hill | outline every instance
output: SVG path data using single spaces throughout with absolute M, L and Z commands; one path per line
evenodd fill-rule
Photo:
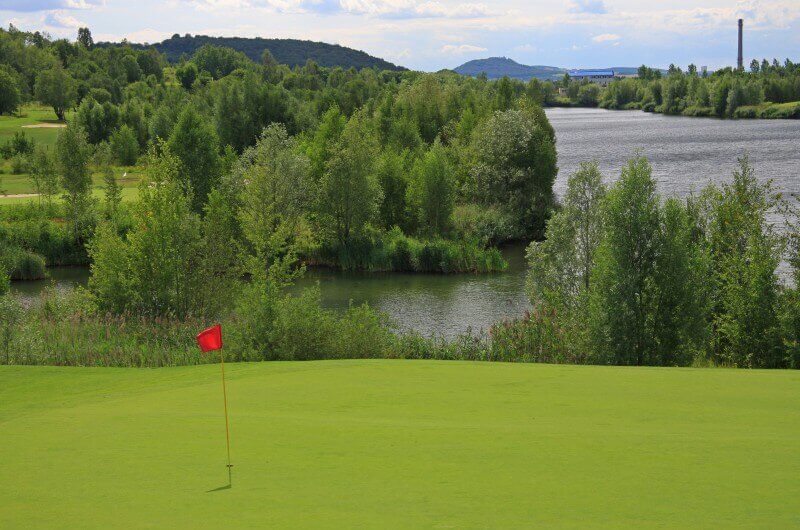
M 225 433 L 218 365 L 151 369 L 0 366 L 0 429 L 3 441 L 0 483 L 13 486 L 0 497 L 0 528 L 253 528 L 336 528 L 729 527 L 784 528 L 796 526 L 800 468 L 796 447 L 800 434 L 800 371 L 565 366 L 441 361 L 323 361 L 226 365 L 233 471 L 233 488 L 226 488 Z
M 151 46 L 165 55 L 170 62 L 175 63 L 184 55 L 190 56 L 199 48 L 207 44 L 231 48 L 242 52 L 254 61 L 260 61 L 263 50 L 268 49 L 279 63 L 295 66 L 305 64 L 309 58 L 322 66 L 363 69 L 368 67 L 383 70 L 406 70 L 404 68 L 361 51 L 334 44 L 292 39 L 277 39 L 230 37 L 217 37 L 198 35 L 193 36 L 189 35 L 182 36 L 175 34 L 169 39 L 151 45 L 131 44 L 132 47 L 143 48 Z M 119 45 L 119 43 L 98 43 L 99 46 L 108 46 Z
M 458 73 L 462 75 L 475 77 L 484 72 L 489 79 L 498 79 L 506 76 L 517 79 L 528 80 L 534 77 L 543 80 L 558 79 L 563 75 L 566 70 L 558 67 L 537 65 L 533 66 L 522 65 L 511 59 L 504 57 L 495 57 L 484 59 L 472 60 L 454 69 Z
M 532 78 L 543 80 L 559 80 L 568 69 L 559 67 L 539 65 L 530 66 L 521 64 L 511 59 L 504 57 L 494 57 L 485 59 L 472 60 L 454 69 L 454 71 L 462 75 L 475 77 L 484 72 L 489 79 L 498 79 L 505 76 L 526 81 Z M 639 67 L 611 67 L 616 73 L 628 75 L 637 73 Z M 661 71 L 666 74 L 666 69 Z

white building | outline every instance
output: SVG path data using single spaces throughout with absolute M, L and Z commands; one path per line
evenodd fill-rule
M 569 70 L 567 73 L 571 79 L 580 80 L 586 79 L 591 82 L 604 86 L 608 85 L 610 82 L 614 80 L 615 75 L 613 70 Z

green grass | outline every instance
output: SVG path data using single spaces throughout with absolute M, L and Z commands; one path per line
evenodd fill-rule
M 39 105 L 30 105 L 21 108 L 18 116 L 0 116 L 0 145 L 6 143 L 17 131 L 23 131 L 29 138 L 33 138 L 38 145 L 43 145 L 53 149 L 60 129 L 56 128 L 28 128 L 22 126 L 43 123 L 59 123 L 52 108 Z M 30 194 L 35 192 L 28 174 L 11 175 L 11 160 L 0 160 L 0 189 L 9 195 L 22 194 Z M 127 201 L 137 198 L 137 187 L 142 175 L 142 168 L 134 167 L 115 167 L 114 171 L 122 187 L 122 199 Z M 38 200 L 34 197 L 5 197 L 0 194 L 0 208 L 4 205 L 21 204 Z M 93 184 L 93 195 L 98 198 L 103 198 L 102 184 L 102 173 L 96 172 L 92 174 Z M 122 178 L 126 172 L 127 176 Z
M 5 144 L 17 131 L 23 131 L 29 138 L 33 138 L 38 144 L 53 147 L 55 143 L 59 130 L 58 128 L 31 128 L 22 126 L 45 123 L 50 124 L 60 123 L 57 118 L 52 108 L 39 105 L 28 105 L 20 108 L 19 113 L 15 116 L 4 115 L 0 116 L 0 144 Z
M 233 488 L 208 492 L 227 484 L 219 366 L 152 369 L 0 367 L 0 430 L 2 437 L 0 528 L 212 527 L 443 528 L 625 527 L 724 528 L 741 527 L 782 528 L 800 525 L 800 372 L 711 369 L 626 368 L 407 361 L 334 361 L 227 365 L 234 471 Z

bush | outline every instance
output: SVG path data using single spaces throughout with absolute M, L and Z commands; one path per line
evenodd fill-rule
M 111 148 L 114 157 L 120 165 L 129 166 L 136 164 L 139 153 L 139 143 L 135 133 L 128 125 L 123 125 L 113 133 L 110 140 Z
M 692 117 L 710 117 L 714 116 L 714 109 L 711 107 L 706 107 L 690 106 L 683 110 L 682 115 Z
M 10 278 L 7 272 L 4 267 L 0 266 L 0 296 L 7 294 L 10 288 Z
M 14 175 L 18 175 L 28 173 L 30 172 L 30 163 L 27 155 L 21 154 L 15 154 L 11 159 L 11 173 Z
M 315 251 L 310 260 L 315 264 L 332 266 L 348 270 L 443 273 L 471 272 L 480 273 L 493 272 L 505 270 L 507 264 L 497 248 L 485 248 L 481 245 L 469 242 L 440 239 L 421 241 L 405 235 L 398 229 L 394 229 L 387 234 L 366 236 L 352 240 L 346 245 L 333 245 L 323 246 Z
M 523 238 L 523 232 L 514 219 L 513 215 L 503 208 L 496 206 L 490 206 L 486 207 L 475 204 L 467 204 L 456 207 L 453 214 L 453 223 L 454 233 L 457 239 L 468 241 L 474 241 L 480 245 L 487 246 L 496 245 Z
M 18 248 L 13 248 L 5 251 L 2 257 L 4 272 L 13 280 L 37 280 L 47 278 L 47 271 L 44 258 L 38 254 Z

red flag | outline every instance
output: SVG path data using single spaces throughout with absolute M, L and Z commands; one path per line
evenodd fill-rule
M 204 330 L 197 335 L 197 341 L 200 348 L 203 352 L 206 352 L 221 349 L 223 345 L 222 338 L 221 325 L 216 325 Z

